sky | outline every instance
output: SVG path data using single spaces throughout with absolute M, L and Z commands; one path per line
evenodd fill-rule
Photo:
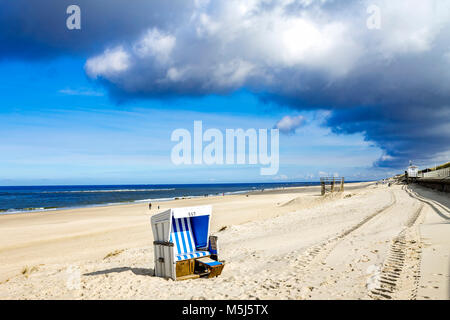
M 415 1 L 248 0 L 145 1 L 99 0 L 54 1 L 42 0 L 38 2 L 0 0 L 0 185 L 103 184 L 134 184 L 317 181 L 320 176 L 344 176 L 348 180 L 372 180 L 402 173 L 410 160 L 422 168 L 450 160 L 450 3 L 444 0 Z M 280 170 L 273 176 L 261 176 L 259 164 L 220 165 L 194 164 L 175 165 L 171 160 L 171 151 L 177 142 L 170 141 L 173 131 L 180 128 L 193 132 L 194 121 L 202 121 L 204 129 L 214 128 L 224 132 L 228 129 L 279 129 Z M 74 4 L 80 7 L 80 29 L 67 29 L 67 7 Z

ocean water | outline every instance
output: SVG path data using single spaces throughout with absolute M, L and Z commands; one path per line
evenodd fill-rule
M 111 205 L 123 203 L 154 201 L 165 201 L 183 197 L 193 197 L 209 195 L 228 194 L 265 189 L 272 189 L 285 187 L 306 186 L 318 185 L 318 182 L 299 182 L 295 183 L 257 183 L 219 184 L 187 184 L 165 185 L 89 185 L 83 186 L 79 185 L 75 186 L 26 186 L 0 187 L 0 214 L 10 214 L 22 212 L 54 210 L 64 208 L 75 208 L 100 205 Z

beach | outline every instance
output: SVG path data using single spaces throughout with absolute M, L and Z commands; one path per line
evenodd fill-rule
M 450 200 L 447 194 L 416 186 L 378 184 L 367 182 L 347 184 L 344 192 L 337 192 L 321 196 L 319 186 L 289 188 L 220 196 L 201 197 L 153 203 L 151 211 L 146 202 L 120 205 L 4 215 L 0 215 L 0 299 L 449 299 L 450 241 Z M 175 281 L 153 277 L 153 238 L 150 223 L 151 216 L 168 208 L 207 205 L 213 206 L 211 233 L 219 237 L 220 258 L 226 261 L 222 275 L 216 278 Z

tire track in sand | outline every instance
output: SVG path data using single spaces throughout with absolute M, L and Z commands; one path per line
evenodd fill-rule
M 421 205 L 407 221 L 405 225 L 405 229 L 400 232 L 399 235 L 392 239 L 387 257 L 383 263 L 377 284 L 369 293 L 370 298 L 378 300 L 405 299 L 415 300 L 417 295 L 418 286 L 420 277 L 421 253 L 421 240 L 418 226 L 421 222 L 424 203 L 421 203 Z M 408 193 L 410 193 L 405 188 L 401 188 Z
M 397 201 L 394 193 L 390 191 L 391 198 L 391 202 L 380 209 L 371 214 L 362 220 L 358 223 L 347 229 L 338 235 L 330 238 L 324 241 L 305 250 L 300 259 L 296 259 L 295 264 L 301 268 L 300 272 L 305 270 L 309 266 L 312 264 L 319 263 L 325 259 L 329 254 L 344 238 L 370 221 L 395 205 Z
M 407 192 L 410 197 L 429 205 L 433 210 L 441 216 L 446 219 L 450 219 L 450 215 L 449 217 L 450 212 L 449 208 L 446 207 L 440 203 L 436 201 L 431 199 L 427 199 L 421 196 L 414 191 L 409 188 L 410 187 L 406 187 L 402 190 L 404 190 Z
M 394 193 L 391 190 L 389 193 L 391 198 L 389 203 L 364 218 L 359 222 L 345 229 L 337 235 L 320 242 L 307 248 L 304 252 L 292 260 L 292 254 L 286 254 L 283 261 L 288 261 L 289 268 L 283 272 L 264 280 L 261 284 L 256 280 L 252 280 L 256 286 L 261 285 L 265 290 L 268 297 L 276 297 L 278 288 L 285 285 L 290 287 L 292 291 L 286 298 L 292 299 L 305 299 L 308 295 L 308 285 L 304 282 L 305 276 L 309 275 L 309 270 L 315 266 L 319 265 L 337 245 L 349 235 L 363 226 L 376 217 L 385 212 L 397 203 L 397 200 Z

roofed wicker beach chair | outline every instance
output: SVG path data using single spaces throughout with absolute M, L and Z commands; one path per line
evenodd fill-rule
M 218 245 L 217 236 L 209 236 L 210 226 L 210 219 L 212 210 L 211 206 L 200 206 L 196 207 L 174 208 L 152 216 L 151 221 L 154 240 L 155 275 L 160 277 L 171 278 L 174 280 L 182 280 L 201 277 L 214 277 L 220 275 L 224 266 L 224 261 L 218 261 Z

